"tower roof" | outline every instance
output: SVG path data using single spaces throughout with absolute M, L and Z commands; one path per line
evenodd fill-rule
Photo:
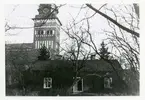
M 56 5 L 54 4 L 40 4 L 38 10 L 39 14 L 35 16 L 36 17 L 31 20 L 43 20 L 52 19 L 56 19 L 60 24 L 61 26 L 62 24 L 57 16 L 58 12 L 58 9 Z

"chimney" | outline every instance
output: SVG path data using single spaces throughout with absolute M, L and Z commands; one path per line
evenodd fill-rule
M 93 54 L 92 56 L 91 54 L 91 58 L 90 56 L 91 60 L 95 60 L 95 54 Z

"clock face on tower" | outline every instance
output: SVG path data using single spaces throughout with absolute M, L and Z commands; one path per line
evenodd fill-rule
M 50 12 L 50 9 L 46 8 L 44 8 L 43 11 L 44 14 L 46 14 Z

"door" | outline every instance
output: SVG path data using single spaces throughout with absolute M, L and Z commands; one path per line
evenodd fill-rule
M 78 81 L 77 81 L 75 85 L 73 87 L 73 92 L 82 92 L 83 90 L 83 79 L 82 79 Z M 77 77 L 77 79 L 80 79 L 80 77 Z
M 78 91 L 82 91 L 82 80 L 80 80 L 79 82 L 78 80 L 77 87 Z

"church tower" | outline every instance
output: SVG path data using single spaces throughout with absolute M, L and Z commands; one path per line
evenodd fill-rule
M 45 46 L 50 52 L 50 53 L 54 55 L 55 54 L 59 54 L 59 50 L 60 34 L 60 29 L 61 23 L 57 16 L 58 12 L 58 10 L 55 4 L 40 4 L 38 10 L 39 14 L 34 17 L 36 18 L 33 18 L 34 24 L 34 47 L 35 49 L 39 49 L 43 46 L 45 45 Z

